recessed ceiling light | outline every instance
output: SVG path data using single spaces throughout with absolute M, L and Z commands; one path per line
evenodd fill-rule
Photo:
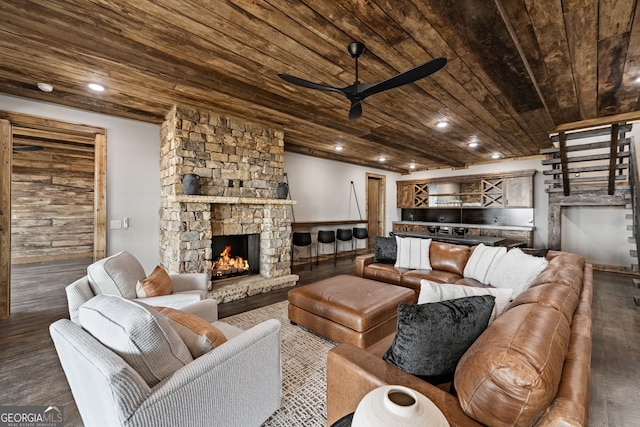
M 95 83 L 89 83 L 88 85 L 89 89 L 90 89 L 97 92 L 103 92 L 105 89 L 105 87 L 99 84 Z
M 335 149 L 337 151 L 342 151 L 343 149 L 343 147 L 341 146 L 336 146 Z
M 377 160 L 379 160 L 379 162 L 385 162 L 386 160 L 386 158 L 385 157 L 381 157 Z
M 500 158 L 500 154 L 499 153 L 495 153 L 491 155 L 492 159 L 496 159 Z
M 440 128 L 444 128 L 448 126 L 449 123 L 446 121 L 443 120 L 441 121 L 436 122 L 436 127 Z
M 38 81 L 37 86 L 41 91 L 46 92 L 52 92 L 54 88 L 53 87 L 51 84 L 39 82 Z

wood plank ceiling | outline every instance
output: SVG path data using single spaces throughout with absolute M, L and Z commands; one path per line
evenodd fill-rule
M 400 172 L 447 166 L 458 167 L 488 161 L 494 152 L 505 158 L 529 156 L 550 145 L 548 134 L 562 124 L 639 111 L 637 78 L 640 74 L 640 29 L 636 0 L 478 0 L 453 2 L 446 0 L 261 0 L 134 0 L 36 0 L 0 2 L 0 92 L 156 123 L 175 103 L 204 107 L 284 129 L 286 150 Z M 340 95 L 293 86 L 277 78 L 278 71 L 340 88 L 354 82 L 354 64 L 345 47 L 352 41 L 363 41 L 368 48 L 360 59 L 360 81 L 371 84 L 440 56 L 449 59 L 444 69 L 418 82 L 371 96 L 364 101 L 362 118 L 348 121 L 348 101 Z M 100 94 L 87 91 L 87 82 L 103 83 L 107 90 Z M 54 85 L 54 91 L 46 94 L 36 88 L 37 81 Z M 451 122 L 445 130 L 434 127 L 439 119 Z M 467 146 L 474 139 L 480 144 L 474 148 Z

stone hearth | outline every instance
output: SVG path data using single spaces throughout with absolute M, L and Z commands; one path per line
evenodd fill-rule
M 161 128 L 161 186 L 160 257 L 162 266 L 172 273 L 210 272 L 214 256 L 211 246 L 213 236 L 260 233 L 260 274 L 214 281 L 210 286 L 210 296 L 221 303 L 276 289 L 295 285 L 299 277 L 290 271 L 291 223 L 291 205 L 294 201 L 275 199 L 277 185 L 284 180 L 284 134 L 257 124 L 248 123 L 212 112 L 177 106 L 167 116 Z M 181 183 L 182 176 L 188 173 L 198 174 L 201 185 L 198 195 L 184 195 Z

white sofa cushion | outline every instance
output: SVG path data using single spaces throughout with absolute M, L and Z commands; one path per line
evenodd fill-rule
M 420 281 L 421 287 L 418 299 L 418 304 L 431 303 L 461 298 L 470 296 L 491 295 L 495 297 L 494 307 L 490 318 L 489 323 L 493 322 L 506 308 L 510 302 L 514 291 L 511 289 L 472 287 L 472 286 L 442 283 L 437 283 L 424 279 Z
M 400 268 L 418 269 L 425 270 L 430 270 L 431 266 L 429 258 L 429 254 L 431 239 L 427 239 L 396 236 L 397 248 L 397 253 L 395 267 Z
M 128 299 L 132 299 L 136 298 L 136 285 L 139 280 L 143 280 L 147 277 L 142 266 L 134 256 L 124 251 L 103 259 L 92 264 L 87 268 L 87 276 L 92 289 L 96 295 L 100 294 L 117 295 Z
M 138 298 L 135 300 L 152 306 L 165 306 L 178 309 L 182 308 L 200 301 L 206 299 L 207 295 L 207 292 L 202 290 L 193 290 L 189 291 L 186 291 L 160 296 L 145 298 Z
M 507 248 L 499 246 L 495 247 L 489 247 L 482 244 L 475 247 L 464 268 L 464 277 L 474 279 L 482 283 L 487 284 L 490 270 L 496 265 L 498 260 L 507 253 Z
M 497 288 L 508 288 L 513 289 L 513 298 L 515 298 L 521 293 L 528 289 L 536 278 L 548 265 L 546 258 L 538 257 L 526 254 L 518 248 L 513 248 L 498 260 L 496 264 L 489 273 L 488 284 Z
M 81 306 L 79 310 L 79 320 L 81 327 L 104 345 L 124 359 L 144 380 L 151 387 L 193 360 L 188 348 L 169 323 L 167 319 L 154 309 L 144 304 L 113 295 L 98 295 Z

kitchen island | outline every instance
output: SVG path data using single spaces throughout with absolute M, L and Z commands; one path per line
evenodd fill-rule
M 533 247 L 533 232 L 536 227 L 530 226 L 519 226 L 488 224 L 451 223 L 443 222 L 400 221 L 393 222 L 393 234 L 401 234 L 416 233 L 414 237 L 432 238 L 436 240 L 454 243 L 474 245 L 482 243 L 488 246 L 503 246 L 512 247 L 516 246 Z M 465 235 L 454 234 L 455 228 L 465 228 Z M 435 232 L 428 231 L 434 227 L 437 227 L 439 231 Z

